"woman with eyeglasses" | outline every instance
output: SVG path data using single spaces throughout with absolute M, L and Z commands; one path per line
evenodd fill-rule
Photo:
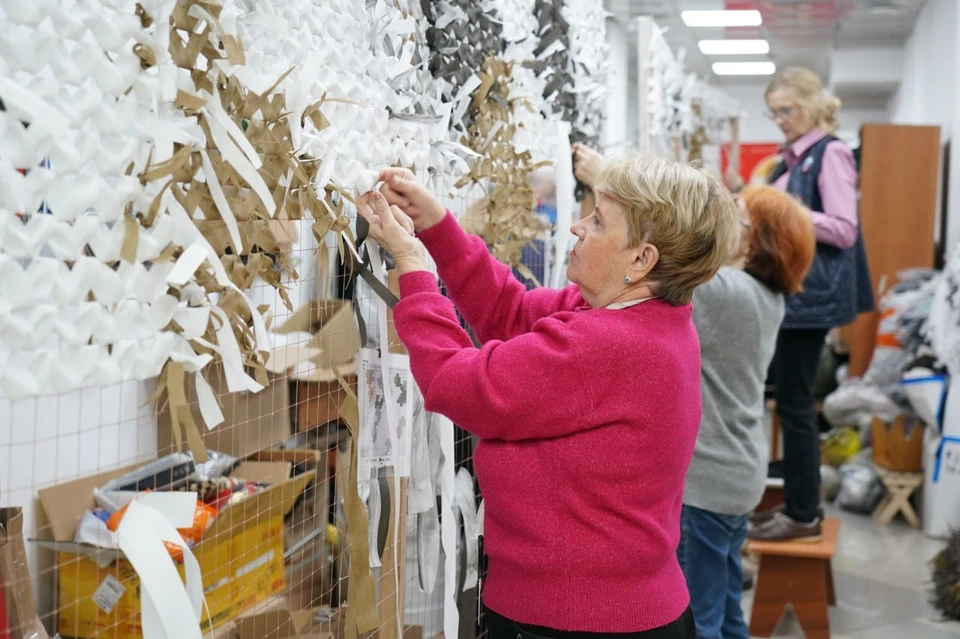
M 840 101 L 825 91 L 818 75 L 807 68 L 791 67 L 776 74 L 765 93 L 769 117 L 774 120 L 787 140 L 781 149 L 782 160 L 769 179 L 771 186 L 796 196 L 810 211 L 816 235 L 816 256 L 800 292 L 787 297 L 785 317 L 778 336 L 776 354 L 770 371 L 784 440 L 783 474 L 785 503 L 776 508 L 752 516 L 749 538 L 768 541 L 819 540 L 821 527 L 820 490 L 820 449 L 814 390 L 820 356 L 829 329 L 851 323 L 859 313 L 873 310 L 873 293 L 858 219 L 857 174 L 854 158 L 846 144 L 834 136 Z

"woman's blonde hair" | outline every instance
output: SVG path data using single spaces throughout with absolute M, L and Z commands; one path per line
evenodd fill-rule
M 740 238 L 739 211 L 733 198 L 717 177 L 702 168 L 650 155 L 640 155 L 616 159 L 607 163 L 597 179 L 594 191 L 597 196 L 607 196 L 626 207 L 628 226 L 627 247 L 635 247 L 647 241 L 658 249 L 660 259 L 648 275 L 656 296 L 676 306 L 689 303 L 695 288 L 712 277 L 723 263 L 738 252 Z
M 764 95 L 766 100 L 772 92 L 784 89 L 789 90 L 793 96 L 794 100 L 809 122 L 828 133 L 833 134 L 838 128 L 837 113 L 841 106 L 841 101 L 824 89 L 820 77 L 816 72 L 804 67 L 788 67 L 777 73 L 768 86 Z

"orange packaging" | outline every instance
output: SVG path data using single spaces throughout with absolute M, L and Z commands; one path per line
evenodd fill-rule
M 212 524 L 217 515 L 216 509 L 198 500 L 195 511 L 193 524 L 192 528 L 177 529 L 186 542 L 191 546 L 199 543 L 203 535 Z M 109 517 L 106 523 L 108 530 L 115 532 L 118 528 L 121 521 L 129 505 L 129 503 L 118 510 Z M 183 556 L 181 548 L 175 544 L 164 542 L 169 552 L 174 561 L 181 561 Z

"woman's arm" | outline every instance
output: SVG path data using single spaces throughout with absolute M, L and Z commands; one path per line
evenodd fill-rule
M 558 320 L 541 322 L 535 329 L 508 342 L 490 341 L 477 350 L 459 324 L 452 303 L 440 294 L 434 277 L 429 272 L 411 272 L 400 277 L 401 300 L 394 310 L 394 321 L 399 336 L 409 351 L 413 375 L 424 396 L 426 409 L 446 416 L 473 434 L 486 439 L 517 440 L 559 437 L 591 427 L 587 418 L 593 411 L 593 401 L 577 348 L 564 323 Z M 544 392 L 550 393 L 549 402 L 544 399 Z
M 841 141 L 832 141 L 825 148 L 818 181 L 823 211 L 811 211 L 818 242 L 843 249 L 852 247 L 856 241 L 858 229 L 856 178 L 856 169 L 854 157 L 847 145 Z M 803 170 L 799 166 L 793 170 Z
M 451 297 L 480 340 L 500 339 L 505 340 L 529 331 L 536 321 L 560 309 L 571 309 L 584 302 L 575 286 L 564 290 L 540 289 L 529 293 L 508 268 L 495 260 L 480 239 L 466 234 L 456 221 L 424 187 L 408 169 L 394 169 L 383 170 L 380 177 L 383 182 L 381 190 L 388 203 L 401 209 L 412 222 L 420 239 L 436 261 L 439 273 Z
M 585 303 L 574 285 L 559 291 L 547 288 L 540 288 L 528 292 L 525 286 L 515 278 L 510 268 L 495 259 L 479 237 L 468 235 L 448 212 L 443 221 L 417 234 L 437 264 L 438 272 L 451 298 L 481 342 L 497 339 L 507 340 L 530 331 L 537 321 L 559 310 L 571 310 Z

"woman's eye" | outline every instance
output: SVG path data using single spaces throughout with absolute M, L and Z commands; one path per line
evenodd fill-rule
M 594 216 L 593 222 L 594 226 L 598 226 L 600 225 L 600 221 L 598 217 Z

